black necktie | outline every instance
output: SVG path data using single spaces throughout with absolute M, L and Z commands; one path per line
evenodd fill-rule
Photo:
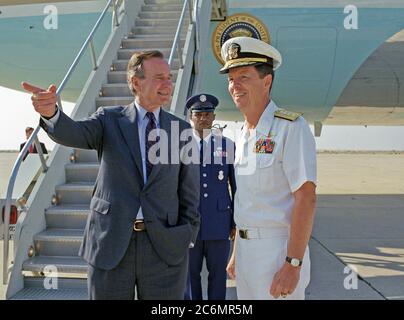
M 204 146 L 205 144 L 203 139 L 201 139 L 200 142 L 200 164 L 203 164 L 204 155 L 203 157 L 204 151 Z
M 146 161 L 146 169 L 147 179 L 152 171 L 153 165 L 150 161 L 149 156 L 149 151 L 152 146 L 156 143 L 157 143 L 158 139 L 157 138 L 154 142 L 153 140 L 149 138 L 150 132 L 154 129 L 156 129 L 156 120 L 154 114 L 151 112 L 147 112 L 146 115 L 149 120 L 149 121 L 146 127 L 145 137 L 146 141 L 145 143 Z

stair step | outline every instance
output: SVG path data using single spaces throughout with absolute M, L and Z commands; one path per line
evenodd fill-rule
M 74 152 L 76 157 L 75 161 L 76 163 L 89 162 L 98 162 L 97 152 L 95 150 L 79 149 L 75 149 Z
M 182 10 L 183 5 L 181 4 L 144 4 L 146 5 L 142 5 L 142 7 L 141 11 L 144 12 L 156 11 L 158 12 L 162 11 L 173 12 L 179 12 L 179 14 Z
M 136 49 L 119 49 L 117 55 L 118 60 L 129 60 L 135 52 L 138 52 L 150 50 L 147 48 L 138 48 Z M 168 48 L 158 48 L 154 49 L 157 50 L 161 52 L 164 56 L 164 57 L 168 59 L 171 49 L 171 48 L 166 47 Z
M 110 71 L 108 74 L 108 80 L 109 84 L 107 85 L 124 85 L 128 86 L 127 83 L 127 72 L 125 71 Z M 172 71 L 171 71 L 173 78 L 172 76 L 172 81 L 175 82 L 177 78 L 178 72 L 179 71 L 174 70 Z M 122 96 L 126 96 L 131 95 L 130 91 L 125 90 L 126 94 L 122 94 Z M 102 90 L 103 96 L 109 96 L 109 92 Z M 112 96 L 116 96 L 116 93 L 113 93 Z M 175 68 L 175 64 L 173 64 L 174 66 Z
M 131 90 L 129 88 L 127 83 L 110 83 L 108 84 L 103 84 L 102 89 L 103 97 L 107 97 L 126 96 L 131 96 L 132 94 Z
M 181 15 L 181 11 L 147 11 L 145 12 L 140 12 L 138 16 L 139 18 L 144 19 L 177 19 L 178 22 Z
M 116 70 L 108 72 L 108 82 L 111 83 L 127 83 L 126 77 L 126 73 L 127 67 L 129 60 L 124 59 L 126 60 L 115 60 L 114 59 L 112 67 Z M 172 72 L 176 72 L 179 68 L 179 59 L 174 59 L 173 61 L 172 68 Z M 172 74 L 175 76 L 177 75 Z
M 47 277 L 45 276 L 53 277 L 57 276 L 63 278 L 78 278 L 87 279 L 87 270 L 88 266 L 87 262 L 80 257 L 52 256 L 36 256 L 26 260 L 23 264 L 23 275 L 26 277 Z M 57 274 L 46 274 L 46 272 L 51 272 L 57 272 Z M 55 269 L 50 269 L 49 266 L 55 267 Z
M 78 256 L 78 252 L 82 242 L 84 230 L 80 229 L 46 229 L 46 230 L 34 236 L 35 249 L 36 255 L 47 256 Z
M 122 84 L 126 84 L 127 86 L 127 74 L 126 70 L 128 62 L 128 60 L 119 60 L 115 62 L 114 63 L 114 67 L 118 71 L 109 71 L 108 74 L 108 83 L 116 84 L 117 83 Z
M 157 27 L 164 26 L 173 27 L 177 27 L 179 22 L 179 17 L 177 18 L 160 18 L 162 19 L 155 18 L 149 19 L 141 18 L 137 18 L 135 24 L 135 26 L 141 27 L 142 26 L 150 26 Z M 189 16 L 185 19 L 183 23 L 185 24 L 189 24 Z
M 145 4 L 171 4 L 182 5 L 183 1 L 181 0 L 144 0 Z
M 157 27 L 145 26 L 139 27 L 141 26 L 137 26 L 132 29 L 133 34 L 136 35 L 147 35 L 159 36 L 163 35 L 167 36 L 171 36 L 173 39 L 176 33 L 176 27 L 172 26 L 173 27 Z M 184 37 L 188 29 L 184 27 L 181 30 L 181 36 Z
M 58 289 L 87 289 L 87 279 L 85 278 L 68 278 L 58 277 L 57 281 Z M 33 277 L 27 276 L 25 277 L 24 278 L 24 287 L 27 288 L 44 288 L 44 277 L 41 276 L 37 277 Z
M 173 39 L 161 38 L 162 39 L 147 38 L 143 39 L 129 38 L 128 39 L 124 39 L 122 42 L 122 47 L 126 49 L 132 49 L 143 48 L 149 50 L 153 50 L 158 47 L 165 48 L 171 48 L 173 44 Z M 183 47 L 185 43 L 185 40 L 181 40 L 181 46 Z
M 92 193 L 94 187 L 94 183 L 88 182 L 77 182 L 73 183 L 68 183 L 56 186 L 56 193 L 58 198 L 59 204 L 86 204 L 90 203 Z M 133 101 L 133 96 L 132 99 Z
M 45 214 L 46 222 L 48 228 L 71 229 L 84 229 L 86 225 L 87 219 L 90 212 L 89 204 L 84 204 L 80 205 L 74 204 L 76 205 L 61 205 L 53 206 L 45 210 Z
M 66 181 L 69 182 L 95 182 L 99 169 L 99 163 L 97 162 L 85 163 L 81 162 L 83 163 L 71 163 L 66 165 L 65 167 L 66 177 Z
M 131 32 L 128 36 L 127 38 L 129 39 L 146 40 L 159 40 L 161 39 L 173 41 L 175 34 L 176 33 L 168 34 L 157 34 L 159 33 L 153 34 L 147 34 L 135 33 Z M 186 34 L 184 33 L 180 35 L 181 37 L 181 39 L 185 39 Z
M 133 96 L 129 96 L 125 97 L 104 97 L 98 98 L 96 99 L 96 103 L 97 107 L 107 106 L 118 105 L 123 105 L 121 106 L 127 105 L 133 102 L 134 99 Z M 169 105 L 167 106 L 162 106 L 164 110 L 168 111 L 170 107 Z
M 120 105 L 122 106 L 127 105 L 133 102 L 134 98 L 133 96 L 120 96 L 118 97 L 102 97 L 96 98 L 96 105 L 97 107 L 106 106 L 113 106 Z
M 54 289 L 36 288 L 32 288 L 28 287 L 21 290 L 15 295 L 10 300 L 88 300 L 88 292 L 87 288 L 63 289 Z
M 119 83 L 112 83 L 104 84 L 102 87 L 102 97 L 128 97 L 132 95 L 131 91 L 129 88 L 127 83 L 121 82 L 117 82 Z M 178 73 L 177 71 L 172 71 L 172 74 L 173 78 L 172 79 L 175 83 Z M 121 76 L 122 80 L 122 82 L 124 78 L 126 81 L 126 71 L 125 74 Z

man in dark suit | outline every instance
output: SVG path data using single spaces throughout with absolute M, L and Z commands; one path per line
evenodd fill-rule
M 234 237 L 235 227 L 233 216 L 233 202 L 236 186 L 233 163 L 234 159 L 234 144 L 230 139 L 223 137 L 220 130 L 212 130 L 212 124 L 215 118 L 214 112 L 218 102 L 217 98 L 208 94 L 198 94 L 188 99 L 186 106 L 190 112 L 190 121 L 194 130 L 195 140 L 200 144 L 200 196 L 199 211 L 201 215 L 201 224 L 196 243 L 190 251 L 190 262 L 189 266 L 190 280 L 186 296 L 194 300 L 202 300 L 201 276 L 202 264 L 205 257 L 208 271 L 208 300 L 224 300 L 226 296 L 226 267 L 229 255 L 230 245 L 229 237 Z
M 89 295 L 91 299 L 133 299 L 136 291 L 138 299 L 182 299 L 185 287 L 188 261 L 188 248 L 196 239 L 200 221 L 197 208 L 199 199 L 199 167 L 197 163 L 184 164 L 182 151 L 186 143 L 173 135 L 189 129 L 189 124 L 164 111 L 161 107 L 169 103 L 173 88 L 169 67 L 161 52 L 157 51 L 135 52 L 128 64 L 128 83 L 136 99 L 131 105 L 100 108 L 90 117 L 81 121 L 74 121 L 56 108 L 56 87 L 52 85 L 46 91 L 23 82 L 23 88 L 33 93 L 33 105 L 41 117 L 41 125 L 55 142 L 71 147 L 97 150 L 100 166 L 90 206 L 91 211 L 84 234 L 83 244 L 79 254 L 89 263 L 88 276 Z M 169 161 L 157 161 L 166 154 Z M 160 150 L 161 154 L 152 150 Z
M 27 157 L 29 153 L 38 153 L 36 148 L 35 144 L 32 144 L 29 148 L 27 153 L 24 155 L 23 160 Z M 34 130 L 35 129 L 31 127 L 27 127 L 25 130 L 27 140 L 29 139 Z M 40 144 L 42 151 L 43 154 L 48 154 L 48 152 L 44 143 L 40 142 Z M 20 151 L 23 149 L 26 143 L 26 142 L 20 144 Z

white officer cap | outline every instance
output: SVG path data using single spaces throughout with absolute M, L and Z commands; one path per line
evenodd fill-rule
M 282 64 L 282 58 L 280 52 L 272 46 L 265 42 L 251 37 L 235 37 L 229 39 L 222 45 L 221 52 L 221 56 L 225 64 L 220 70 L 220 73 L 228 73 L 228 70 L 232 68 L 244 66 L 260 64 L 264 63 L 272 66 L 274 71 Z

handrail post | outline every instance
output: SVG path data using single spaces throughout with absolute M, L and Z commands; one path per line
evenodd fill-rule
M 41 145 L 40 144 L 38 137 L 39 136 L 35 136 L 35 145 L 37 152 L 39 155 L 42 166 L 42 171 L 43 173 L 47 172 L 48 168 L 46 164 L 46 160 L 45 160 Z
M 113 28 L 118 26 L 119 26 L 118 17 L 117 9 L 117 5 L 119 1 L 120 0 L 114 0 L 113 3 L 113 12 L 112 16 L 113 20 Z
M 61 98 L 60 93 L 58 96 L 58 107 L 62 112 L 63 110 L 62 102 Z
M 196 48 L 199 53 L 200 45 L 200 25 L 198 13 L 198 0 L 196 0 L 195 3 L 194 11 L 195 13 L 195 21 L 196 37 Z
M 93 70 L 96 70 L 98 68 L 97 64 L 97 60 L 95 50 L 94 44 L 92 38 L 90 42 L 89 45 L 90 43 L 91 57 L 93 65 Z
M 178 42 L 177 45 L 177 50 L 179 61 L 180 68 L 183 68 L 184 66 L 183 60 L 182 57 L 182 51 L 180 47 L 180 42 Z
M 189 0 L 185 0 L 183 6 L 179 22 L 177 27 L 176 32 L 174 39 L 172 48 L 171 49 L 168 61 L 168 63 L 171 69 L 173 58 L 174 60 L 174 54 L 179 38 L 180 38 L 181 28 L 184 18 L 187 5 Z M 183 57 L 179 57 L 180 61 L 182 58 Z M 180 62 L 180 66 L 182 64 L 181 60 Z
M 193 18 L 192 2 L 194 1 L 191 0 L 187 0 L 188 2 L 190 17 L 190 21 L 192 24 Z

